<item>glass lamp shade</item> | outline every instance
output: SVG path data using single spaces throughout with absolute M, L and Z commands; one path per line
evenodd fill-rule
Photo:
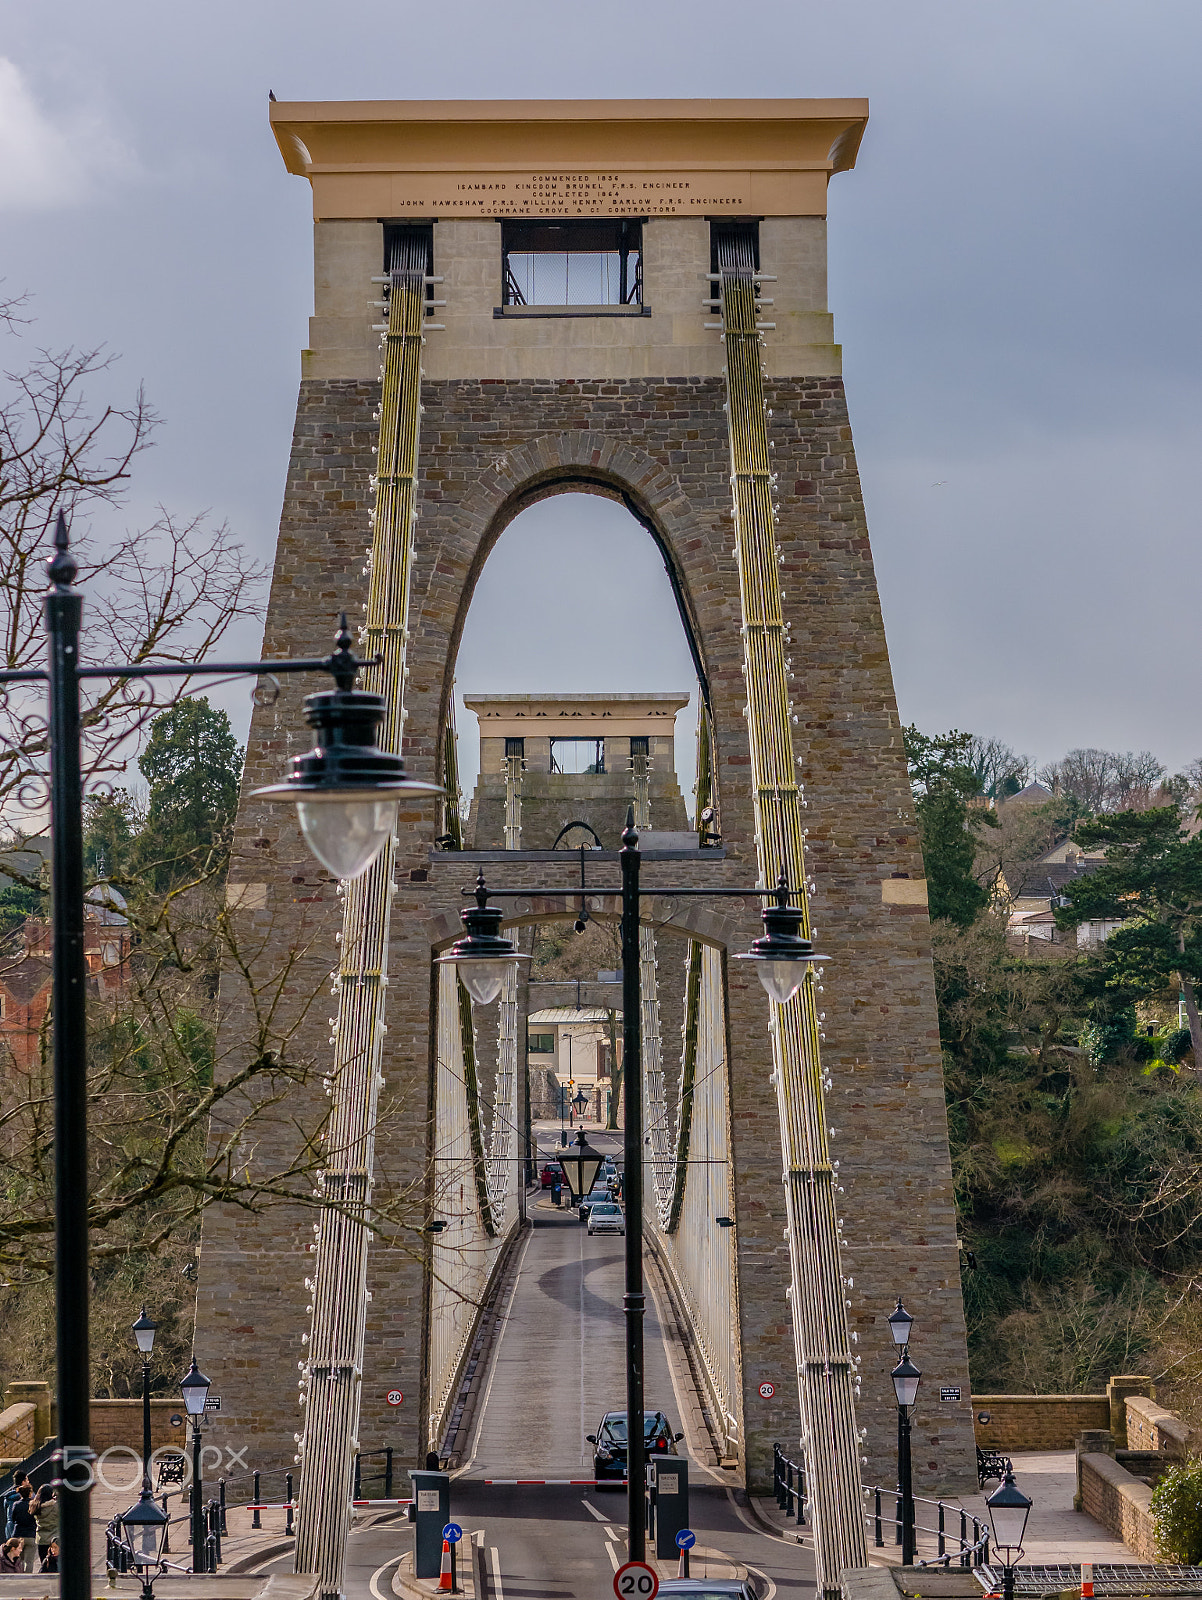
M 382 695 L 351 689 L 355 671 L 344 620 L 339 640 L 345 659 L 335 679 L 349 686 L 307 697 L 304 717 L 319 741 L 312 750 L 294 758 L 286 780 L 254 791 L 255 797 L 296 802 L 301 829 L 316 858 L 335 876 L 345 881 L 360 876 L 375 860 L 395 826 L 397 801 L 442 794 L 441 787 L 409 778 L 400 757 L 377 747 L 377 731 L 388 707 Z
M 518 952 L 512 942 L 500 934 L 501 908 L 487 906 L 488 891 L 481 872 L 478 876 L 475 894 L 476 905 L 464 908 L 460 913 L 465 932 L 435 964 L 455 966 L 473 1001 L 482 1005 L 491 1003 L 500 993 L 507 974 L 517 969 L 520 962 L 529 961 L 531 957 Z
M 891 1374 L 898 1406 L 906 1408 L 914 1405 L 921 1380 L 921 1372 L 906 1355 L 893 1370 Z
M 602 1153 L 589 1146 L 582 1128 L 578 1134 L 575 1142 L 558 1153 L 558 1159 L 573 1198 L 578 1200 L 591 1192 L 604 1158 Z
M 804 914 L 801 908 L 788 906 L 789 890 L 784 873 L 774 893 L 775 901 L 762 912 L 765 934 L 753 942 L 749 950 L 734 959 L 755 962 L 760 981 L 771 999 L 783 1006 L 797 993 L 811 965 L 829 959 L 814 952 L 810 941 L 799 936 Z
M 896 1346 L 903 1347 L 909 1344 L 914 1318 L 906 1311 L 899 1295 L 895 1311 L 891 1313 L 888 1319 L 891 1335 Z
M 395 828 L 397 801 L 395 797 L 359 797 L 351 790 L 297 798 L 297 816 L 302 833 L 314 856 L 338 879 L 348 881 L 361 876 L 372 864 Z
M 516 969 L 518 962 L 515 956 L 495 958 L 488 957 L 472 959 L 464 958 L 455 961 L 460 977 L 473 1001 L 481 1005 L 489 1004 L 498 997 L 508 972 Z
M 148 1485 L 143 1488 L 138 1502 L 119 1517 L 124 1540 L 132 1553 L 135 1564 L 139 1566 L 154 1566 L 162 1560 L 162 1549 L 169 1525 L 169 1519 L 155 1500 Z
M 132 1325 L 139 1351 L 144 1355 L 148 1355 L 152 1352 L 157 1324 L 147 1316 L 146 1309 L 143 1304 L 140 1317 Z
M 190 1370 L 181 1381 L 180 1388 L 188 1415 L 195 1418 L 203 1415 L 205 1403 L 210 1385 L 210 1380 L 200 1372 L 193 1355 Z
M 1021 1554 L 1026 1524 L 1033 1502 L 1017 1487 L 1012 1470 L 1007 1470 L 1002 1485 L 986 1500 L 995 1548 Z

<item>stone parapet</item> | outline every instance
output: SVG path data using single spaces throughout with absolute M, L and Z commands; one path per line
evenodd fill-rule
M 1028 1450 L 1071 1450 L 1084 1430 L 1109 1428 L 1111 1417 L 1109 1400 L 1106 1394 L 1064 1395 L 995 1395 L 973 1396 L 972 1403 L 977 1447 L 1010 1453 Z M 983 1414 L 988 1416 L 988 1421 L 981 1420 Z
M 8 1405 L 0 1414 L 0 1461 L 19 1462 L 30 1456 L 37 1447 L 36 1429 L 37 1415 L 36 1407 L 28 1403 Z
M 1161 1452 L 1170 1458 L 1183 1459 L 1194 1445 L 1195 1431 L 1175 1413 L 1144 1396 L 1128 1396 L 1126 1400 L 1126 1433 L 1128 1449 Z
M 1121 1539 L 1130 1551 L 1143 1561 L 1154 1562 L 1159 1558 L 1154 1522 L 1151 1511 L 1152 1488 L 1136 1478 L 1107 1454 L 1089 1453 L 1079 1457 L 1080 1509 Z

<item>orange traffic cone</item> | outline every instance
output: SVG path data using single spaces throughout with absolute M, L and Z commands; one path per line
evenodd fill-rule
M 1082 1600 L 1091 1600 L 1094 1594 L 1093 1563 L 1081 1563 L 1081 1590 Z
M 690 1565 L 689 1548 L 681 1547 L 679 1554 L 677 1579 L 690 1577 Z
M 452 1557 L 450 1541 L 444 1538 L 443 1543 L 440 1577 L 438 1587 L 438 1592 L 454 1592 L 454 1582 L 452 1570 Z

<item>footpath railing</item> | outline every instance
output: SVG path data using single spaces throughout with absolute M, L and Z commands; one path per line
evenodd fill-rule
M 954 1563 L 966 1571 L 989 1564 L 989 1526 L 957 1504 L 915 1496 L 915 1536 L 923 1535 L 935 1544 L 935 1554 L 915 1562 L 918 1567 L 949 1567 Z M 791 1459 L 774 1443 L 774 1490 L 778 1507 L 802 1526 L 807 1522 L 807 1491 L 804 1461 Z M 878 1486 L 866 1486 L 863 1491 L 867 1501 L 871 1496 L 871 1510 L 866 1508 L 864 1518 L 872 1534 L 875 1549 L 886 1546 L 885 1528 L 893 1528 L 893 1543 L 902 1544 L 902 1498 L 899 1490 L 885 1490 Z M 930 1508 L 934 1526 L 918 1520 L 921 1508 Z M 891 1504 L 891 1515 L 885 1508 Z
M 205 1541 L 199 1571 L 216 1574 L 222 1562 L 222 1541 L 228 1534 L 227 1511 L 242 1510 L 251 1512 L 250 1529 L 263 1529 L 263 1513 L 283 1512 L 282 1536 L 290 1539 L 295 1533 L 295 1474 L 290 1471 L 267 1473 L 257 1471 L 216 1478 L 216 1493 L 203 1504 L 202 1511 Z M 194 1486 L 185 1482 L 189 1463 L 183 1452 L 157 1455 L 155 1493 L 169 1522 L 162 1554 L 169 1558 L 174 1530 L 181 1527 L 181 1548 L 192 1545 L 192 1510 Z M 353 1504 L 358 1507 L 408 1504 L 409 1500 L 393 1497 L 395 1447 L 384 1447 L 378 1450 L 358 1453 L 353 1462 Z M 120 1574 L 135 1570 L 134 1552 L 124 1540 L 116 1518 L 106 1528 L 106 1567 Z M 273 1479 L 282 1484 L 283 1500 L 263 1500 L 264 1483 Z M 192 1562 L 183 1565 L 164 1559 L 164 1570 L 193 1571 Z M 383 1496 L 366 1495 L 365 1490 L 379 1484 Z M 171 1515 L 171 1499 L 177 1501 L 177 1515 Z M 374 1471 L 369 1464 L 379 1459 L 381 1464 Z

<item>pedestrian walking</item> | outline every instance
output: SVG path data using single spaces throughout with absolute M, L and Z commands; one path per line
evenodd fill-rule
M 27 1479 L 20 1487 L 10 1512 L 9 1524 L 13 1537 L 23 1540 L 24 1571 L 28 1573 L 34 1570 L 33 1563 L 35 1551 L 37 1530 L 35 1517 L 31 1508 L 32 1490 Z
M 39 1559 L 45 1561 L 52 1543 L 56 1541 L 59 1530 L 59 1507 L 55 1488 L 50 1483 L 41 1488 L 31 1502 L 31 1507 L 35 1520 L 37 1546 Z
M 0 1531 L 6 1541 L 13 1537 L 14 1531 L 10 1525 L 12 1508 L 19 1496 L 21 1484 L 29 1484 L 28 1474 L 20 1469 L 13 1469 L 11 1485 L 0 1498 Z
M 24 1562 L 24 1541 L 15 1537 L 7 1540 L 0 1549 L 0 1573 L 24 1573 L 26 1570 Z

